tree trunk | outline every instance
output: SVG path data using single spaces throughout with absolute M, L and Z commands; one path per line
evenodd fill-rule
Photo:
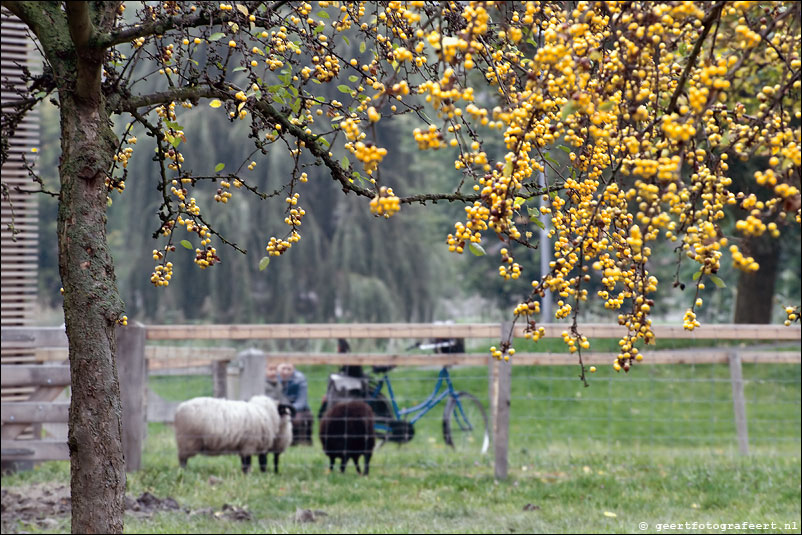
M 113 263 L 107 247 L 106 228 L 107 189 L 105 179 L 116 149 L 115 138 L 102 102 L 92 102 L 76 98 L 70 91 L 61 91 L 60 96 L 62 136 L 62 160 L 59 168 L 61 184 L 58 219 L 59 268 L 64 290 L 64 306 L 66 330 L 68 336 L 71 373 L 71 397 L 68 441 L 71 465 L 72 533 L 123 533 L 125 477 L 122 445 L 120 392 L 115 359 L 116 348 L 115 325 L 124 310 L 116 285 Z
M 754 273 L 741 272 L 738 281 L 735 309 L 734 323 L 759 324 L 771 323 L 773 304 L 773 299 L 781 249 L 779 240 L 765 235 L 760 237 L 750 238 L 746 243 L 744 254 L 752 256 L 760 267 L 758 271 Z

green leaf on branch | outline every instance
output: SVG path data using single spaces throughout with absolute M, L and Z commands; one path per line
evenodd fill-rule
M 580 109 L 579 104 L 573 101 L 568 102 L 562 109 L 561 120 L 565 120 L 568 116 L 574 113 Z
M 260 271 L 264 271 L 266 269 L 270 262 L 270 258 L 266 256 L 260 260 L 259 265 L 259 269 Z
M 701 277 L 702 273 L 701 271 L 697 271 L 693 276 L 692 278 L 695 282 L 696 281 Z
M 219 172 L 225 167 L 225 163 L 219 163 L 214 167 L 215 172 Z
M 526 199 L 522 197 L 515 197 L 513 206 L 515 210 L 516 209 L 520 208 L 526 201 Z
M 189 250 L 191 250 L 193 249 L 193 245 L 187 240 L 181 240 L 180 245 Z
M 352 90 L 350 87 L 344 84 L 337 85 L 337 89 L 342 93 L 350 94 Z
M 709 277 L 712 282 L 719 288 L 726 288 L 726 285 L 722 279 L 715 275 L 711 274 L 710 273 Z
M 219 40 L 224 37 L 225 34 L 221 32 L 217 32 L 209 36 L 208 41 L 213 42 L 215 42 Z
M 471 242 L 469 245 L 469 250 L 476 256 L 482 256 L 486 254 L 485 250 L 484 249 L 480 244 Z
M 552 157 L 547 153 L 546 152 L 543 156 L 545 160 L 555 165 L 560 165 L 558 161 Z

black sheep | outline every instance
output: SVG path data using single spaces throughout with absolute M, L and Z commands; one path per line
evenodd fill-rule
M 344 473 L 347 460 L 353 459 L 357 472 L 362 473 L 358 462 L 360 456 L 364 456 L 364 475 L 368 475 L 370 461 L 375 443 L 374 414 L 370 406 L 362 401 L 353 400 L 336 404 L 328 410 L 320 421 L 319 433 L 324 452 L 330 458 L 330 470 L 334 469 L 335 458 L 341 458 L 340 471 Z

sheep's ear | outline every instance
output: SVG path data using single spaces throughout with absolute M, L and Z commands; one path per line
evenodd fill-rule
M 290 404 L 279 404 L 279 414 L 283 415 L 288 414 L 292 417 L 294 417 L 296 413 L 296 409 Z

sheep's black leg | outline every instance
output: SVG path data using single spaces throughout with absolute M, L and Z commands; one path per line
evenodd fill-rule
M 344 473 L 345 471 L 346 465 L 348 458 L 344 456 L 344 457 L 341 458 L 340 469 L 341 473 Z
M 329 467 L 330 472 L 333 472 L 335 463 L 335 457 L 333 456 L 329 456 L 330 460 L 330 469 Z
M 251 463 L 251 456 L 249 455 L 242 455 L 241 457 L 242 471 L 244 473 L 248 473 Z
M 267 469 L 267 453 L 259 453 L 258 456 L 260 468 L 260 471 L 264 473 Z
M 354 462 L 357 473 L 360 474 L 362 473 L 359 464 L 359 455 L 356 455 L 352 457 Z
M 372 453 L 368 452 L 364 454 L 364 461 L 365 469 L 364 474 L 366 477 L 369 473 L 369 466 Z
M 275 452 L 274 455 L 274 473 L 277 474 L 279 473 L 278 467 L 279 465 L 279 455 L 281 455 L 277 452 Z

